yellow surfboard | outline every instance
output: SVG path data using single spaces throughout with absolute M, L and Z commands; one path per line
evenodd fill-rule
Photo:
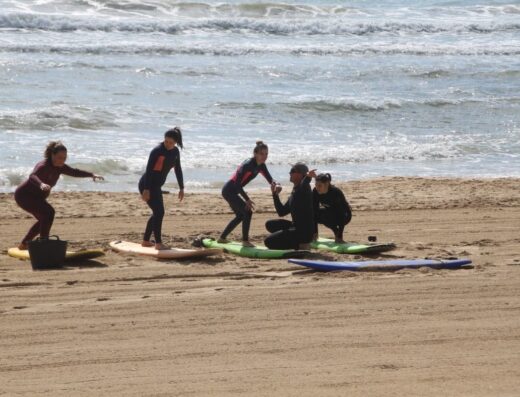
M 81 260 L 86 260 L 95 258 L 100 257 L 106 255 L 102 249 L 84 249 L 86 250 L 72 251 L 67 251 L 65 261 Z M 8 255 L 15 258 L 26 260 L 30 260 L 29 250 L 21 250 L 15 247 L 16 248 L 8 248 Z

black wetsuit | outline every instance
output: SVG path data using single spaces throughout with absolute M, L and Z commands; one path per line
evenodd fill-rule
M 344 227 L 351 221 L 352 215 L 352 210 L 343 193 L 340 189 L 332 185 L 330 185 L 328 192 L 324 194 L 319 194 L 315 187 L 313 191 L 313 199 L 315 222 L 315 232 L 318 233 L 318 224 L 320 223 L 331 229 L 334 233 L 335 237 L 339 239 L 343 238 Z
M 162 142 L 152 150 L 149 156 L 145 174 L 141 177 L 138 187 L 141 195 L 145 189 L 150 191 L 150 198 L 147 204 L 152 210 L 152 214 L 148 220 L 143 239 L 145 241 L 149 241 L 153 232 L 156 243 L 162 243 L 161 231 L 162 227 L 162 221 L 165 213 L 162 192 L 162 188 L 171 169 L 174 168 L 178 184 L 180 189 L 184 189 L 183 176 L 180 160 L 180 153 L 178 147 L 175 147 L 171 150 L 167 150 Z
M 254 157 L 245 161 L 241 164 L 228 182 L 223 186 L 222 195 L 228 203 L 235 214 L 235 218 L 230 221 L 220 236 L 221 239 L 225 239 L 235 228 L 242 221 L 242 239 L 245 241 L 249 240 L 249 229 L 252 216 L 252 212 L 246 209 L 246 204 L 244 200 L 250 200 L 243 187 L 256 177 L 260 172 L 270 185 L 273 180 L 265 164 L 258 165 Z
M 300 244 L 310 243 L 314 233 L 315 227 L 313 211 L 313 199 L 310 185 L 311 177 L 305 177 L 298 186 L 294 187 L 290 196 L 284 205 L 280 200 L 279 195 L 273 194 L 274 205 L 279 216 L 284 216 L 290 213 L 293 221 L 282 219 L 270 220 L 266 222 L 266 228 L 271 234 L 264 240 L 265 246 L 271 249 L 298 249 Z

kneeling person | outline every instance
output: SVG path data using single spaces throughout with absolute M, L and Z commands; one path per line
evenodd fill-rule
M 343 193 L 339 188 L 331 184 L 331 175 L 328 173 L 320 173 L 316 178 L 315 188 L 313 190 L 314 215 L 316 223 L 315 230 L 315 237 L 318 238 L 318 224 L 322 224 L 333 231 L 337 243 L 343 243 L 343 234 L 345 226 L 351 221 L 352 215 L 352 210 Z
M 302 163 L 297 163 L 290 169 L 290 180 L 294 186 L 290 196 L 284 205 L 279 198 L 281 187 L 274 183 L 271 186 L 274 203 L 278 215 L 282 217 L 290 213 L 292 221 L 282 219 L 270 220 L 266 222 L 266 228 L 271 234 L 266 238 L 264 242 L 267 247 L 271 249 L 308 249 L 313 237 L 315 227 L 313 211 L 313 198 L 310 186 L 311 177 L 315 175 L 313 171 L 309 172 L 308 167 Z

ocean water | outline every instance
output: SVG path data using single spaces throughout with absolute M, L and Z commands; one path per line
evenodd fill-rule
M 0 192 L 10 192 L 28 175 L 49 140 L 60 139 L 69 147 L 69 164 L 94 171 L 107 177 L 104 183 L 65 177 L 59 184 L 59 189 L 121 191 L 134 191 L 152 147 L 161 140 L 165 130 L 178 124 L 183 130 L 185 143 L 182 160 L 188 190 L 217 189 L 250 154 L 257 138 L 270 144 L 269 166 L 276 179 L 287 183 L 289 164 L 302 160 L 318 170 L 331 172 L 336 181 L 387 176 L 454 176 L 473 177 L 520 176 L 520 1 L 418 0 L 343 1 L 331 0 L 246 1 L 98 0 L 0 0 Z M 173 172 L 168 187 L 176 186 Z

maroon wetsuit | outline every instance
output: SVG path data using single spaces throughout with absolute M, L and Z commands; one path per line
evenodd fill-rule
M 53 166 L 51 160 L 43 160 L 37 164 L 28 179 L 18 186 L 15 192 L 15 200 L 20 207 L 34 216 L 37 220 L 21 242 L 26 244 L 38 235 L 43 238 L 48 238 L 53 221 L 55 212 L 54 209 L 46 200 L 51 191 L 43 191 L 40 187 L 42 183 L 49 185 L 51 188 L 55 186 L 61 174 L 76 177 L 94 177 L 92 173 L 72 168 L 67 165 L 60 167 Z

